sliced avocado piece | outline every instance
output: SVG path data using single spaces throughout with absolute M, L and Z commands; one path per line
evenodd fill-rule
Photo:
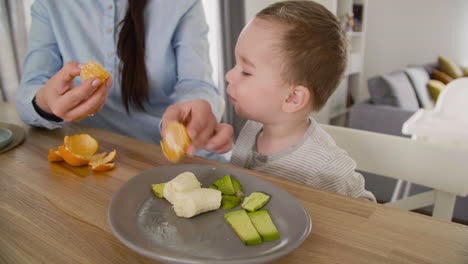
M 254 192 L 245 198 L 242 204 L 242 207 L 247 210 L 251 212 L 255 211 L 259 209 L 265 205 L 269 200 L 270 196 L 260 192 Z
M 280 235 L 269 214 L 267 210 L 258 210 L 260 211 L 250 212 L 249 211 L 248 215 L 251 221 L 255 227 L 257 231 L 265 242 L 272 241 L 280 238 Z
M 241 202 L 241 200 L 239 197 L 232 195 L 222 195 L 221 206 L 221 208 L 225 210 L 229 210 L 234 208 L 238 206 Z
M 239 181 L 235 180 L 237 179 L 231 178 L 232 183 L 235 191 L 235 195 L 241 199 L 241 201 L 244 197 L 245 196 L 243 192 L 243 188 Z
M 231 195 L 235 194 L 235 192 L 231 179 L 229 175 L 227 175 L 217 180 L 213 183 L 222 193 L 223 194 L 227 195 Z
M 163 194 L 165 183 L 161 183 L 159 184 L 152 184 L 152 190 L 155 195 L 160 198 L 164 198 L 164 194 Z
M 230 212 L 224 215 L 225 219 L 234 230 L 239 237 L 244 243 L 246 245 L 257 245 L 262 243 L 261 237 L 255 228 L 245 210 L 238 210 L 236 211 Z
M 243 188 L 239 181 L 235 180 L 237 179 L 231 178 L 232 184 L 234 188 L 234 191 L 243 191 Z
M 214 185 L 212 185 L 208 187 L 209 189 L 218 190 L 218 188 Z

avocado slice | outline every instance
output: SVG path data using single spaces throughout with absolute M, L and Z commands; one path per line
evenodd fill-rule
M 214 185 L 212 185 L 208 187 L 209 189 L 218 190 L 220 190 Z
M 227 175 L 217 180 L 213 183 L 222 193 L 222 194 L 229 195 L 233 195 L 235 194 L 235 190 L 230 177 L 231 176 Z
M 254 192 L 245 198 L 242 204 L 242 207 L 248 211 L 251 212 L 255 211 L 259 209 L 265 205 L 269 200 L 270 196 L 260 192 Z
M 260 211 L 250 212 L 249 211 L 248 215 L 251 221 L 260 235 L 262 239 L 266 242 L 275 240 L 280 238 L 280 235 L 269 214 L 267 210 L 258 210 Z
M 238 206 L 241 202 L 241 200 L 239 197 L 232 195 L 222 195 L 221 206 L 221 208 L 225 210 L 229 210 L 234 208 Z
M 235 195 L 241 199 L 241 201 L 244 197 L 245 196 L 243 192 L 243 188 L 239 181 L 235 180 L 237 179 L 231 178 L 232 183 L 235 191 Z
M 234 190 L 234 191 L 238 192 L 236 191 L 243 191 L 243 188 L 239 181 L 235 180 L 237 179 L 231 178 L 232 183 Z
M 164 198 L 164 194 L 163 194 L 165 183 L 161 183 L 159 184 L 152 184 L 152 190 L 155 195 L 160 198 Z
M 234 230 L 239 237 L 244 243 L 246 245 L 258 245 L 262 243 L 262 240 L 259 234 L 255 228 L 245 210 L 238 210 L 236 211 L 230 212 L 224 215 L 225 219 L 228 223 Z

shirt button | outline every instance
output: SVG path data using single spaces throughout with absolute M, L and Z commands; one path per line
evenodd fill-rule
M 108 28 L 107 27 L 106 32 L 110 33 L 114 30 L 112 28 Z
M 110 52 L 107 54 L 109 58 L 110 57 L 111 57 L 115 54 L 112 52 Z
M 112 3 L 111 5 L 110 3 L 108 6 L 108 9 L 112 9 L 113 7 Z

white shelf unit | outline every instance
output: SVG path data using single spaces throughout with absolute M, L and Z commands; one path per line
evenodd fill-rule
M 362 5 L 361 32 L 350 31 L 346 33 L 350 46 L 350 51 L 348 64 L 343 81 L 332 95 L 327 103 L 319 113 L 314 113 L 315 119 L 321 123 L 330 123 L 330 120 L 342 116 L 347 113 L 348 109 L 347 105 L 348 93 L 354 98 L 359 98 L 359 88 L 363 83 L 363 69 L 365 42 L 366 11 L 367 0 L 310 0 L 322 4 L 341 20 L 349 13 L 353 13 L 353 5 Z M 245 20 L 247 24 L 254 16 L 258 12 L 265 7 L 273 3 L 278 2 L 278 0 L 246 0 L 244 5 L 245 7 Z

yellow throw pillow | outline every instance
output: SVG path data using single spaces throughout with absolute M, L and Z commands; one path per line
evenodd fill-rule
M 427 84 L 428 89 L 430 94 L 434 101 L 435 102 L 436 102 L 438 97 L 442 91 L 445 87 L 445 84 L 438 80 L 430 80 Z
M 453 78 L 447 74 L 443 72 L 436 69 L 435 68 L 432 72 L 432 77 L 437 80 L 441 81 L 442 83 L 447 84 L 451 81 L 453 80 Z
M 457 66 L 454 62 L 443 56 L 439 56 L 438 61 L 440 69 L 444 72 L 450 76 L 455 79 L 463 76 L 463 74 L 459 66 Z

